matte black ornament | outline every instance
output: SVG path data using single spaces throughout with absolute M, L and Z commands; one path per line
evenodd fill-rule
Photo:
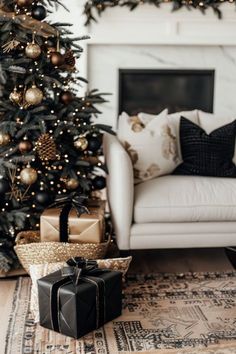
M 48 40 L 47 38 L 47 46 L 50 47 L 56 47 L 56 42 L 53 38 L 49 38 Z M 55 50 L 56 52 L 56 49 Z
M 94 178 L 92 182 L 94 189 L 99 190 L 100 190 L 106 187 L 106 179 L 102 176 L 98 176 Z
M 6 193 L 10 190 L 10 186 L 7 180 L 5 179 L 1 179 L 0 182 L 0 194 L 2 195 Z
M 39 21 L 44 20 L 47 15 L 47 12 L 44 6 L 40 5 L 35 6 L 32 10 L 32 13 L 31 14 L 33 18 L 39 20 Z
M 101 146 L 101 139 L 97 136 L 93 136 L 89 138 L 88 139 L 88 150 L 94 152 L 98 151 Z
M 40 191 L 36 193 L 35 197 L 37 202 L 42 205 L 48 205 L 50 203 L 51 199 L 49 193 L 45 191 Z

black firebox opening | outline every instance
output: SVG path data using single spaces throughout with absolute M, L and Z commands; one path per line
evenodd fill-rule
M 214 83 L 215 70 L 157 70 L 135 69 L 119 69 L 119 115 L 123 110 L 132 116 L 140 112 L 144 112 L 153 114 L 157 114 L 167 107 L 170 113 L 186 110 L 198 109 L 212 113 L 213 111 Z

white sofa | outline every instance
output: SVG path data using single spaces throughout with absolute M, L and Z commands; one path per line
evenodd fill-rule
M 119 250 L 171 248 L 221 247 L 236 245 L 236 179 L 224 178 L 189 176 L 178 176 L 170 175 L 156 178 L 139 184 L 135 186 L 133 182 L 133 169 L 129 156 L 115 136 L 104 134 L 104 153 L 109 172 L 107 179 L 108 198 Z

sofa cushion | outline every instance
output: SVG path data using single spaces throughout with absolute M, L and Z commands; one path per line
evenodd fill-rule
M 118 137 L 124 147 L 129 155 L 133 164 L 134 174 L 134 182 L 139 183 L 143 181 L 155 178 L 155 177 L 172 173 L 179 163 L 176 138 L 171 128 L 168 124 L 167 117 L 167 110 L 165 110 L 154 118 L 148 119 L 143 119 L 142 116 L 130 116 L 123 112 L 119 119 Z
M 163 176 L 150 181 L 145 182 L 135 186 L 134 215 L 134 223 L 165 222 L 185 222 L 208 221 L 236 221 L 236 179 L 232 178 L 224 178 L 192 176 Z
M 234 121 L 236 119 L 236 115 L 220 115 L 208 113 L 200 110 L 198 112 L 199 121 L 199 125 L 205 130 L 207 134 L 209 134 L 216 129 Z M 234 154 L 233 161 L 236 165 L 236 143 L 235 145 L 235 149 Z
M 196 108 L 195 110 L 187 111 L 182 111 L 174 113 L 168 114 L 167 117 L 168 124 L 171 128 L 172 132 L 173 132 L 177 139 L 178 156 L 180 161 L 182 161 L 182 158 L 180 144 L 180 136 L 179 138 L 180 132 L 180 122 L 181 116 L 183 116 L 190 120 L 192 122 L 196 124 L 199 124 L 199 112 Z M 138 114 L 138 116 L 142 121 L 147 123 L 149 122 L 156 117 L 158 118 L 158 115 L 155 115 L 142 112 Z
M 181 116 L 180 131 L 180 138 L 183 163 L 178 166 L 174 172 L 174 174 L 183 175 L 198 175 L 203 176 L 226 177 L 236 177 L 236 167 L 232 161 L 234 154 L 236 127 L 236 121 L 227 124 L 215 130 L 208 134 L 201 127 L 185 118 Z

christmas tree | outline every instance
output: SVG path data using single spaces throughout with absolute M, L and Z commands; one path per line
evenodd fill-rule
M 107 126 L 95 123 L 94 117 L 100 112 L 95 105 L 105 102 L 104 95 L 95 90 L 91 91 L 84 95 L 80 96 L 80 83 L 87 81 L 81 77 L 76 69 L 76 59 L 81 55 L 82 49 L 78 42 L 86 37 L 74 38 L 67 23 L 49 23 L 45 20 L 47 13 L 54 10 L 58 5 L 62 5 L 59 0 L 0 0 L 0 159 L 0 271 L 6 271 L 17 266 L 17 260 L 13 250 L 15 235 L 22 230 L 34 230 L 39 228 L 39 218 L 42 211 L 53 203 L 58 196 L 68 195 L 72 193 L 90 195 L 93 190 L 105 188 L 105 177 L 95 175 L 96 169 L 106 169 L 99 157 L 101 152 L 102 132 L 111 130 Z

